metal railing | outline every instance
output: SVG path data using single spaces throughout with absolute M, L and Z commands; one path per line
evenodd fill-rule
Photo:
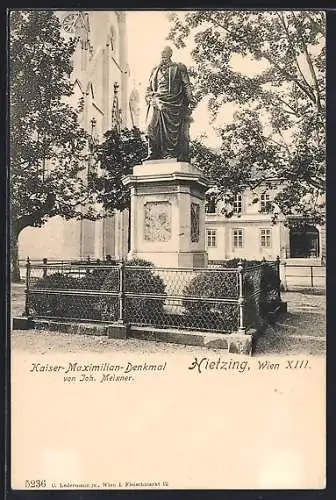
M 264 263 L 249 267 L 240 262 L 236 268 L 194 269 L 157 268 L 152 266 L 140 265 L 132 261 L 88 263 L 76 263 L 70 262 L 52 263 L 45 261 L 41 264 L 33 263 L 27 258 L 26 267 L 26 295 L 24 315 L 41 319 L 129 324 L 135 326 L 165 328 L 177 328 L 221 332 L 237 332 L 245 333 L 247 329 L 258 325 L 269 308 L 275 308 L 280 299 L 280 285 L 279 262 Z M 266 276 L 271 273 L 273 277 L 272 284 Z
M 65 259 L 50 259 L 46 258 L 38 259 L 29 259 L 32 265 L 57 266 L 58 264 L 62 268 L 67 265 L 97 265 L 104 264 L 108 265 L 117 263 L 116 258 L 109 255 L 103 260 L 99 259 L 93 259 L 89 256 L 85 259 L 77 258 L 77 257 Z M 25 279 L 27 259 L 19 259 L 20 278 Z
M 317 265 L 307 265 L 293 264 L 283 263 L 285 283 L 285 287 L 284 287 L 286 291 L 293 291 L 301 289 L 305 289 L 309 288 L 314 289 L 324 289 L 326 285 L 326 267 Z

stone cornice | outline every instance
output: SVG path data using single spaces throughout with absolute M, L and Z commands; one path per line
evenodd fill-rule
M 197 183 L 207 188 L 208 186 L 208 180 L 202 176 L 189 173 L 181 173 L 177 172 L 175 173 L 166 174 L 138 175 L 131 175 L 123 177 L 122 181 L 124 185 L 147 184 L 152 183 L 189 182 L 187 183 L 193 182 Z

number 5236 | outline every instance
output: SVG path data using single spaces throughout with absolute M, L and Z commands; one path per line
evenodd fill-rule
M 25 480 L 25 487 L 28 488 L 45 488 L 46 486 L 46 480 L 42 480 L 36 479 L 38 480 Z

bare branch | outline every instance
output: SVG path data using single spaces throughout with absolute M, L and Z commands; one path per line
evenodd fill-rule
M 285 140 L 281 131 L 279 128 L 280 127 L 275 127 L 276 130 L 282 139 L 284 147 L 286 148 L 287 152 L 289 157 L 291 157 L 291 152 L 286 141 Z
M 292 43 L 291 37 L 288 30 L 288 26 L 286 24 L 283 12 L 279 13 L 278 11 L 277 14 L 284 29 L 289 46 L 294 57 L 294 61 L 298 71 L 304 83 L 307 87 L 307 88 L 311 89 L 311 86 L 306 79 L 302 71 L 298 61 L 296 52 L 295 48 Z
M 272 65 L 276 68 L 278 72 L 284 76 L 289 80 L 295 82 L 296 84 L 307 96 L 311 100 L 316 104 L 316 99 L 314 94 L 311 90 L 307 88 L 294 76 L 289 73 L 266 52 L 265 51 L 261 51 L 260 55 L 268 61 Z M 213 18 L 212 21 L 217 27 L 222 28 L 226 32 L 236 41 L 243 44 L 247 48 L 250 50 L 250 47 L 247 41 L 242 37 L 238 36 L 224 25 Z
M 298 111 L 285 101 L 281 98 L 278 96 L 277 95 L 277 99 L 290 109 L 292 111 L 286 110 L 286 112 L 293 115 L 297 117 L 299 117 Z
M 315 70 L 313 65 L 312 60 L 308 51 L 307 46 L 305 42 L 302 37 L 300 27 L 298 26 L 297 19 L 294 12 L 292 10 L 291 14 L 296 27 L 299 38 L 300 38 L 301 46 L 305 55 L 306 60 L 308 64 L 314 84 L 314 86 L 316 94 L 316 104 L 319 112 L 323 111 L 322 110 L 320 92 L 318 83 Z

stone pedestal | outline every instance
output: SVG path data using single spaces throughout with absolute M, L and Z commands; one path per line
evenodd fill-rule
M 131 186 L 131 249 L 129 257 L 143 258 L 152 262 L 158 267 L 202 268 L 207 266 L 207 254 L 205 250 L 205 204 L 204 197 L 208 182 L 201 171 L 190 164 L 173 160 L 158 160 L 154 161 L 146 161 L 141 165 L 134 167 L 133 174 L 128 176 L 123 179 L 124 184 Z

